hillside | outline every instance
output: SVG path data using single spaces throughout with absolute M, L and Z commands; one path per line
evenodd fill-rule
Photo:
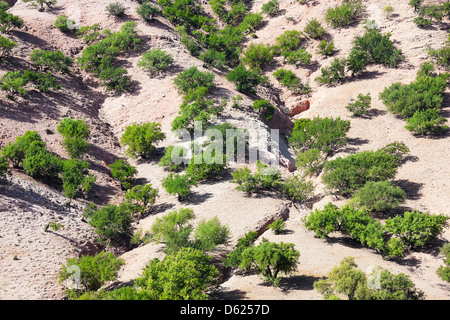
M 295 167 L 296 154 L 287 141 L 296 120 L 318 117 L 339 117 L 350 122 L 346 145 L 330 156 L 329 160 L 368 150 L 376 150 L 395 141 L 402 141 L 409 149 L 408 158 L 399 168 L 393 183 L 406 191 L 406 201 L 393 211 L 397 213 L 414 210 L 450 216 L 450 169 L 447 164 L 450 157 L 449 132 L 433 137 L 416 135 L 405 129 L 405 120 L 389 112 L 379 95 L 387 87 L 396 82 L 408 84 L 415 80 L 421 63 L 431 60 L 425 47 L 442 48 L 447 37 L 450 23 L 448 16 L 430 28 L 419 28 L 413 21 L 417 14 L 406 0 L 362 1 L 366 8 L 365 16 L 345 28 L 332 28 L 324 20 L 327 9 L 343 1 L 279 1 L 279 15 L 263 15 L 264 23 L 252 33 L 247 33 L 241 45 L 244 51 L 252 44 L 275 45 L 277 37 L 289 30 L 303 31 L 310 20 L 318 19 L 326 29 L 326 37 L 334 41 L 335 53 L 328 58 L 316 52 L 320 40 L 308 38 L 301 45 L 313 55 L 308 66 L 284 64 L 279 55 L 262 68 L 262 74 L 268 77 L 271 86 L 259 87 L 255 94 L 240 93 L 226 75 L 232 68 L 216 69 L 189 53 L 172 23 L 159 14 L 150 22 L 143 21 L 136 12 L 139 2 L 122 0 L 58 0 L 57 4 L 41 12 L 19 0 L 7 11 L 23 18 L 24 27 L 3 35 L 17 44 L 7 61 L 0 65 L 0 77 L 7 72 L 34 68 L 30 55 L 35 49 L 59 50 L 76 61 L 88 45 L 73 34 L 66 34 L 54 27 L 55 19 L 64 13 L 82 27 L 99 23 L 102 29 L 118 31 L 125 22 L 134 21 L 142 42 L 142 48 L 119 55 L 117 60 L 131 78 L 133 88 L 128 92 L 107 92 L 95 74 L 88 72 L 75 63 L 70 72 L 53 74 L 62 88 L 43 93 L 34 90 L 11 101 L 0 91 L 0 149 L 30 130 L 39 132 L 49 151 L 65 159 L 70 158 L 56 129 L 62 118 L 84 119 L 89 128 L 90 149 L 83 159 L 90 164 L 89 171 L 97 179 L 88 196 L 80 196 L 69 202 L 59 184 L 34 179 L 15 167 L 0 186 L 0 299 L 64 299 L 64 286 L 58 283 L 58 273 L 68 258 L 100 251 L 95 232 L 82 215 L 88 203 L 100 205 L 122 203 L 125 192 L 111 174 L 110 165 L 117 159 L 125 159 L 138 169 L 134 181 L 139 184 L 150 183 L 159 190 L 159 196 L 149 214 L 134 222 L 134 230 L 150 231 L 154 222 L 169 212 L 181 208 L 192 208 L 195 214 L 194 223 L 215 217 L 230 229 L 230 242 L 215 249 L 215 258 L 222 258 L 236 246 L 237 240 L 249 231 L 258 231 L 258 244 L 264 238 L 274 242 L 293 243 L 300 254 L 298 267 L 294 274 L 283 278 L 279 287 L 268 286 L 260 275 L 225 269 L 219 286 L 211 297 L 215 299 L 274 299 L 317 300 L 323 298 L 313 287 L 314 282 L 324 277 L 346 257 L 354 257 L 361 271 L 377 264 L 395 274 L 405 273 L 425 295 L 426 300 L 448 299 L 450 286 L 435 273 L 446 257 L 438 249 L 450 240 L 450 230 L 446 229 L 431 243 L 398 259 L 388 259 L 337 231 L 327 240 L 315 238 L 313 232 L 307 230 L 302 219 L 315 209 L 322 209 L 329 201 L 341 207 L 348 199 L 339 195 L 329 195 L 322 180 L 323 173 L 307 178 L 315 187 L 313 200 L 303 203 L 295 203 L 273 192 L 247 194 L 237 189 L 230 173 L 246 164 L 230 164 L 221 177 L 192 187 L 191 194 L 185 202 L 163 189 L 162 181 L 169 173 L 157 164 L 166 148 L 179 141 L 170 129 L 184 99 L 173 82 L 178 74 L 193 66 L 214 74 L 214 86 L 210 94 L 218 101 L 223 98 L 228 104 L 212 123 L 229 123 L 253 132 L 269 133 L 271 129 L 280 129 L 280 171 L 283 178 L 300 174 L 300 169 Z M 396 68 L 373 63 L 357 77 L 349 77 L 335 86 L 320 85 L 315 79 L 321 74 L 321 68 L 330 65 L 334 59 L 348 57 L 355 37 L 364 34 L 364 19 L 374 19 L 383 34 L 390 33 L 394 45 L 402 51 L 404 58 Z M 119 140 L 128 125 L 144 122 L 158 122 L 167 138 L 157 145 L 156 153 L 147 159 L 134 159 L 127 156 Z M 141 275 L 142 269 L 153 258 L 164 258 L 164 245 L 150 242 L 136 247 L 119 246 L 106 249 L 125 260 L 113 287 L 128 284 Z M 144 52 L 160 47 L 173 57 L 173 65 L 163 74 L 153 77 L 138 65 Z M 307 94 L 294 94 L 274 78 L 273 72 L 281 67 L 290 70 L 311 88 Z M 360 92 L 372 96 L 371 117 L 353 117 L 346 107 Z M 268 121 L 252 110 L 253 101 L 265 98 L 277 108 L 273 117 Z M 126 7 L 126 16 L 122 18 L 108 16 L 105 6 L 117 1 Z M 285 220 L 287 232 L 276 236 L 267 224 L 280 217 Z M 447 85 L 440 114 L 450 119 L 450 90 Z M 245 1 L 250 13 L 259 13 L 266 0 Z M 63 224 L 62 230 L 45 232 L 44 227 L 53 220 Z M 233 96 L 242 95 L 244 108 L 231 108 Z M 382 9 L 389 4 L 395 12 L 387 19 Z M 207 1 L 200 1 L 208 15 L 215 15 Z M 436 66 L 436 72 L 445 73 L 445 67 Z M 446 1 L 426 1 L 440 4 Z

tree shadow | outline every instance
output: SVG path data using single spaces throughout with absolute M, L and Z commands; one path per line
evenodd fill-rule
M 423 183 L 418 183 L 404 179 L 400 179 L 402 180 L 396 180 L 394 184 L 399 187 L 403 189 L 406 193 L 406 198 L 409 200 L 417 200 L 421 198 L 422 194 L 420 191 L 423 187 Z
M 208 199 L 213 197 L 213 194 L 211 193 L 201 193 L 194 191 L 193 190 L 187 198 L 183 201 L 185 202 L 193 205 L 197 205 L 200 204 L 204 202 Z
M 231 290 L 227 290 L 223 288 L 219 288 L 211 293 L 209 296 L 211 300 L 241 300 L 245 298 L 246 296 L 246 292 L 238 289 Z
M 147 213 L 147 216 L 151 214 L 154 215 L 168 211 L 168 210 L 173 208 L 176 205 L 172 203 L 159 203 L 161 204 L 153 205 Z
M 307 291 L 314 290 L 314 283 L 319 280 L 323 278 L 319 277 L 303 275 L 294 275 L 296 276 L 292 276 L 280 278 L 280 284 L 279 286 L 283 293 L 287 293 L 290 291 L 294 291 L 294 290 L 298 291 L 300 290 Z

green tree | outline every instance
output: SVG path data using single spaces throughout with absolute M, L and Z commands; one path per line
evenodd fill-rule
M 235 83 L 237 90 L 244 93 L 256 93 L 255 87 L 261 84 L 264 84 L 268 82 L 268 78 L 261 75 L 261 70 L 257 68 L 252 69 L 248 70 L 242 64 L 236 67 L 226 75 L 227 80 Z
M 360 117 L 368 114 L 368 109 L 370 109 L 371 101 L 371 97 L 370 93 L 364 95 L 360 93 L 358 96 L 356 101 L 351 103 L 346 106 L 346 109 L 352 112 L 353 116 L 358 117 Z
M 89 174 L 88 170 L 89 168 L 89 163 L 82 161 L 78 161 L 74 159 L 64 160 L 62 167 L 62 176 L 63 188 L 67 197 L 72 199 L 79 194 L 82 188 L 86 194 L 89 189 L 90 191 L 93 181 L 93 176 Z
M 365 9 L 363 4 L 361 0 L 348 0 L 350 1 L 345 1 L 340 5 L 327 9 L 325 16 L 325 21 L 329 24 L 334 28 L 346 27 L 358 19 L 363 14 Z
M 214 87 L 214 74 L 210 72 L 203 72 L 197 69 L 198 68 L 194 66 L 189 68 L 178 74 L 174 80 L 174 83 L 178 89 L 181 94 L 185 94 L 200 87 L 208 88 L 206 89 L 209 90 Z
M 350 127 L 350 121 L 346 120 L 343 120 L 339 117 L 335 119 L 328 117 L 324 118 L 316 117 L 312 119 L 302 119 L 298 120 L 294 123 L 294 127 L 290 136 L 288 139 L 290 145 L 302 152 L 312 149 L 318 149 L 326 155 L 330 155 L 339 148 L 345 146 L 347 143 L 346 134 Z
M 50 8 L 57 3 L 57 0 L 22 0 L 26 3 L 27 3 L 31 2 L 32 6 L 37 7 L 39 11 L 43 11 L 45 10 L 45 6 L 47 6 L 47 8 Z
M 403 216 L 395 216 L 397 217 L 386 219 L 385 226 L 386 231 L 395 236 L 400 238 L 405 248 L 409 250 L 414 247 L 421 247 L 434 240 L 443 230 L 447 225 L 448 216 L 440 215 L 431 215 L 426 213 L 422 213 L 418 211 L 408 211 L 410 212 L 405 212 Z
M 320 39 L 324 36 L 325 32 L 325 30 L 317 19 L 313 18 L 313 19 L 309 21 L 307 25 L 305 27 L 304 32 L 314 39 Z
M 27 131 L 21 136 L 16 137 L 15 142 L 10 142 L 6 144 L 6 146 L 1 149 L 1 157 L 5 159 L 15 168 L 21 167 L 26 156 L 27 150 L 31 147 L 37 148 L 45 150 L 46 148 L 46 144 L 38 133 L 37 131 Z
M 447 119 L 440 115 L 437 109 L 432 108 L 421 111 L 415 111 L 412 117 L 406 120 L 407 124 L 405 127 L 407 130 L 415 133 L 421 135 L 436 135 L 448 130 L 449 127 L 446 125 Z
M 279 2 L 276 0 L 270 0 L 262 5 L 262 12 L 268 15 L 273 17 L 277 15 L 279 11 Z
M 136 9 L 136 11 L 138 14 L 144 21 L 149 22 L 153 21 L 154 17 L 159 14 L 159 9 L 156 7 L 151 5 L 150 3 L 144 2 Z
M 268 43 L 267 45 L 263 44 L 258 44 L 250 43 L 245 52 L 242 58 L 242 62 L 251 68 L 261 68 L 271 62 L 273 58 L 273 52 L 272 48 Z
M 347 59 L 343 58 L 336 58 L 331 62 L 330 66 L 322 67 L 320 76 L 316 77 L 315 79 L 318 83 L 328 85 L 333 85 L 337 83 L 342 82 L 345 77 Z
M 279 273 L 289 274 L 294 272 L 297 270 L 298 260 L 300 253 L 294 249 L 294 244 L 280 242 L 279 244 L 263 240 L 262 243 L 257 246 L 248 246 L 242 253 L 242 260 L 239 267 L 245 270 L 249 270 L 253 267 L 257 272 L 262 274 L 267 281 L 276 286 L 279 285 L 280 280 L 278 277 Z
M 61 51 L 57 50 L 55 51 L 45 50 L 41 50 L 37 49 L 32 52 L 30 56 L 31 61 L 38 67 L 43 71 L 46 69 L 48 69 L 54 72 L 69 72 L 70 68 L 73 63 L 73 59 L 64 55 Z
M 117 159 L 110 165 L 111 171 L 112 176 L 120 182 L 123 189 L 127 190 L 131 188 L 132 179 L 136 175 L 137 171 L 137 169 L 133 166 L 122 159 Z
M 24 23 L 23 19 L 20 17 L 13 14 L 7 12 L 8 9 L 9 9 L 9 5 L 7 9 L 6 7 L 4 7 L 0 8 L 0 32 L 5 33 L 9 33 L 11 30 L 16 29 L 20 29 L 23 27 Z
M 159 123 L 151 122 L 146 122 L 148 123 L 138 124 L 134 123 L 126 127 L 125 131 L 121 137 L 120 142 L 127 147 L 126 153 L 131 157 L 139 157 L 146 158 L 150 156 L 155 149 L 154 144 L 165 139 L 165 134 L 161 130 L 161 126 Z
M 93 211 L 88 223 L 93 227 L 95 232 L 99 236 L 97 240 L 101 243 L 105 243 L 122 239 L 130 239 L 132 235 L 132 224 L 133 220 L 132 209 L 129 204 L 125 203 L 118 205 L 106 205 L 97 210 Z
M 172 56 L 163 50 L 157 48 L 149 51 L 143 54 L 142 59 L 138 62 L 138 66 L 148 71 L 153 74 L 161 73 L 169 68 L 173 62 Z
M 80 290 L 85 291 L 95 291 L 108 281 L 112 281 L 117 278 L 119 269 L 124 265 L 123 259 L 115 257 L 112 253 L 103 251 L 93 256 L 81 256 L 77 258 L 68 258 L 65 265 L 63 265 L 59 273 L 59 282 L 61 283 L 72 278 L 74 271 L 70 268 L 74 266 L 79 268 L 80 282 L 82 289 L 75 289 L 76 291 Z
M 174 254 L 168 255 L 162 260 L 155 258 L 144 268 L 141 278 L 136 279 L 136 285 L 140 288 L 149 293 L 153 300 L 204 300 L 208 299 L 207 289 L 216 283 L 218 275 L 218 271 L 216 267 L 211 264 L 211 258 L 201 251 L 191 248 L 183 248 Z
M 89 129 L 83 119 L 74 120 L 70 118 L 63 118 L 58 125 L 57 130 L 64 138 L 62 144 L 66 150 L 72 158 L 78 158 L 82 156 L 88 149 L 90 146 L 90 144 L 84 140 L 89 138 Z
M 158 189 L 153 188 L 151 184 L 144 185 L 139 185 L 135 186 L 127 191 L 124 196 L 126 201 L 132 204 L 135 210 L 143 214 L 149 209 L 149 207 L 153 206 L 158 196 Z
M 370 211 L 379 211 L 383 212 L 394 208 L 405 201 L 406 197 L 406 192 L 399 187 L 393 186 L 390 181 L 380 181 L 376 182 L 372 181 L 368 181 L 362 188 L 358 190 L 352 195 L 352 199 L 360 206 L 365 208 Z
M 445 243 L 441 248 L 440 246 L 440 252 L 444 255 L 446 259 L 444 260 L 445 264 L 444 266 L 441 265 L 436 271 L 436 272 L 442 280 L 447 281 L 445 282 L 450 282 L 450 245 L 449 243 Z
M 191 186 L 197 186 L 197 181 L 192 179 L 190 175 L 184 174 L 183 175 L 170 173 L 167 177 L 163 179 L 162 184 L 165 190 L 171 195 L 177 195 L 179 201 L 183 201 L 191 192 Z

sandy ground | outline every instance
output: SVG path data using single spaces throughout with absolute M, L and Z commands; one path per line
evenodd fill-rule
M 393 141 L 403 141 L 410 149 L 411 159 L 400 168 L 395 183 L 406 189 L 408 196 L 404 209 L 448 214 L 450 169 L 446 166 L 449 158 L 448 135 L 438 139 L 417 138 L 404 129 L 404 122 L 387 112 L 377 95 L 387 86 L 394 82 L 408 83 L 414 79 L 419 64 L 427 58 L 424 46 L 440 47 L 446 37 L 446 30 L 420 30 L 413 23 L 414 13 L 405 0 L 389 1 L 364 1 L 384 32 L 392 32 L 392 38 L 407 58 L 396 70 L 372 65 L 364 75 L 334 87 L 320 87 L 314 81 L 322 65 L 328 65 L 334 57 L 325 59 L 313 53 L 314 67 L 300 68 L 286 66 L 311 85 L 312 91 L 308 97 L 293 96 L 271 79 L 278 95 L 271 96 L 274 90 L 266 96 L 280 102 L 279 107 L 289 109 L 307 97 L 312 102 L 309 110 L 291 119 L 280 113 L 272 123 L 264 124 L 253 114 L 228 108 L 218 121 L 229 121 L 239 127 L 267 130 L 271 127 L 285 129 L 298 117 L 329 116 L 351 120 L 348 145 L 335 156 L 381 147 Z M 58 120 L 67 115 L 87 118 L 94 132 L 92 141 L 97 147 L 90 153 L 91 167 L 98 180 L 92 199 L 98 202 L 119 202 L 122 194 L 101 160 L 108 164 L 124 154 L 118 142 L 126 126 L 134 122 L 158 121 L 169 138 L 158 147 L 165 147 L 175 142 L 170 132 L 170 124 L 178 112 L 182 99 L 173 86 L 173 79 L 177 73 L 193 65 L 203 68 L 202 62 L 190 56 L 171 30 L 170 26 L 162 17 L 153 23 L 142 23 L 134 12 L 138 2 L 121 1 L 129 10 L 127 20 L 135 20 L 146 43 L 142 51 L 121 57 L 121 61 L 137 87 L 131 94 L 107 95 L 97 86 L 95 78 L 81 71 L 76 72 L 74 77 L 59 76 L 66 85 L 62 91 L 43 96 L 33 93 L 31 100 L 21 100 L 14 104 L 1 104 L 0 140 L 4 144 L 27 130 L 38 130 L 53 151 L 64 156 L 56 129 Z M 59 299 L 63 288 L 57 285 L 54 277 L 67 257 L 80 252 L 79 246 L 92 238 L 92 232 L 80 220 L 80 210 L 73 208 L 72 216 L 63 210 L 48 203 L 51 196 L 38 197 L 31 203 L 20 185 L 1 187 L 2 222 L 0 269 L 0 299 Z M 372 251 L 357 245 L 339 234 L 333 235 L 331 243 L 314 238 L 313 234 L 306 231 L 300 219 L 312 209 L 290 206 L 287 221 L 288 234 L 275 236 L 270 230 L 261 235 L 272 241 L 292 242 L 301 253 L 298 272 L 282 280 L 280 288 L 268 287 L 259 276 L 235 273 L 226 279 L 215 297 L 219 299 L 285 299 L 314 300 L 322 298 L 313 288 L 313 282 L 324 276 L 345 257 L 352 256 L 363 271 L 376 264 L 396 273 L 406 273 L 426 295 L 426 299 L 448 299 L 450 287 L 436 276 L 436 270 L 444 261 L 437 248 L 450 238 L 448 230 L 433 244 L 398 261 L 386 261 Z M 228 173 L 220 180 L 193 188 L 193 197 L 183 204 L 161 188 L 161 180 L 168 174 L 158 166 L 156 158 L 147 162 L 130 161 L 138 168 L 138 181 L 151 183 L 161 191 L 154 212 L 135 226 L 145 231 L 149 229 L 155 218 L 180 207 L 191 207 L 196 215 L 195 222 L 216 216 L 230 228 L 232 238 L 226 250 L 230 249 L 238 238 L 250 230 L 257 230 L 283 209 L 287 202 L 270 195 L 248 197 L 234 188 Z M 123 22 L 107 17 L 104 9 L 110 0 L 90 1 L 59 0 L 57 7 L 48 12 L 38 12 L 20 1 L 10 10 L 26 20 L 27 28 L 10 36 L 21 44 L 14 51 L 14 64 L 28 66 L 27 57 L 33 48 L 58 48 L 76 58 L 84 45 L 77 39 L 63 35 L 51 25 L 57 16 L 64 13 L 74 16 L 83 26 L 98 22 L 116 31 Z M 340 1 L 314 1 L 308 6 L 292 1 L 279 1 L 284 14 L 270 19 L 257 33 L 253 43 L 274 43 L 275 38 L 286 30 L 301 30 L 312 17 L 323 21 L 325 10 Z M 163 245 L 147 244 L 122 255 L 126 262 L 118 281 L 127 282 L 139 276 L 141 269 L 150 259 L 163 256 Z M 159 46 L 175 57 L 175 66 L 165 75 L 153 78 L 136 66 L 142 52 Z M 369 119 L 351 118 L 345 107 L 350 99 L 370 91 L 372 98 L 372 108 L 378 111 Z M 345 57 L 350 50 L 353 37 L 363 32 L 362 24 L 341 30 L 326 28 L 335 41 L 338 57 Z M 215 74 L 216 96 L 229 98 L 237 94 L 232 84 L 226 81 L 223 73 L 213 70 Z M 319 175 L 314 181 L 319 201 L 312 208 L 319 208 L 331 201 L 339 205 L 345 201 L 324 195 Z M 69 227 L 57 232 L 65 237 L 42 232 L 42 225 L 56 217 Z M 395 15 L 388 21 L 379 10 L 389 4 L 395 8 Z M 309 52 L 314 53 L 319 41 L 307 40 L 306 47 Z M 258 12 L 265 1 L 254 0 L 252 10 Z M 277 62 L 263 71 L 269 76 L 281 63 Z M 449 118 L 449 101 L 447 97 L 442 114 Z M 293 157 L 283 145 L 285 164 Z M 245 97 L 245 104 L 251 105 L 253 99 Z M 25 285 L 16 286 L 17 280 Z M 49 127 L 54 134 L 46 133 Z

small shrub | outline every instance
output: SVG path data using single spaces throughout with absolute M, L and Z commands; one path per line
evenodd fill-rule
M 79 281 L 83 291 L 95 291 L 108 281 L 112 281 L 117 278 L 119 270 L 124 263 L 123 259 L 115 257 L 112 253 L 103 251 L 93 256 L 83 256 L 76 258 L 68 258 L 65 265 L 63 265 L 59 273 L 59 283 L 69 280 L 73 275 L 73 271 L 69 269 L 71 266 L 75 266 L 79 268 L 79 273 L 80 277 Z
M 298 152 L 296 158 L 296 166 L 303 169 L 306 174 L 311 176 L 319 173 L 323 165 L 323 160 L 324 162 L 323 156 L 321 152 L 318 148 L 313 148 L 307 150 L 303 152 Z
M 183 201 L 191 192 L 191 186 L 196 186 L 198 181 L 193 180 L 189 175 L 185 174 L 181 175 L 182 174 L 175 174 L 171 173 L 163 180 L 162 185 L 167 192 L 171 195 L 177 195 L 179 201 Z
M 256 111 L 258 111 L 262 112 L 263 116 L 265 119 L 270 121 L 272 119 L 276 109 L 275 108 L 274 106 L 270 104 L 267 100 L 263 99 L 261 100 L 255 100 L 253 105 L 253 109 Z
M 447 119 L 440 115 L 437 109 L 432 108 L 421 111 L 419 110 L 414 113 L 412 117 L 406 120 L 407 124 L 405 127 L 407 130 L 415 133 L 421 135 L 437 135 L 449 129 L 448 125 L 446 125 Z
M 332 62 L 330 66 L 321 68 L 321 75 L 314 79 L 321 84 L 333 85 L 339 82 L 342 82 L 345 77 L 346 65 L 347 60 L 344 58 L 335 58 Z
M 263 4 L 261 9 L 263 13 L 273 17 L 277 15 L 279 11 L 279 2 L 276 0 L 272 0 Z
M 107 205 L 93 212 L 89 220 L 89 224 L 92 226 L 99 237 L 98 240 L 101 243 L 106 243 L 122 239 L 130 239 L 133 234 L 132 228 L 133 217 L 131 208 L 127 203 L 123 203 L 117 206 L 115 205 Z
M 138 14 L 144 21 L 149 22 L 153 21 L 154 17 L 159 13 L 159 9 L 156 7 L 146 2 L 143 2 L 136 10 L 136 11 Z
M 302 37 L 302 33 L 296 30 L 288 30 L 276 38 L 276 45 L 274 48 L 275 51 L 281 52 L 288 51 L 292 51 L 297 50 L 303 38 Z
M 127 163 L 125 160 L 121 159 L 117 159 L 115 162 L 110 165 L 111 171 L 112 176 L 119 181 L 120 181 L 122 187 L 127 190 L 131 188 L 131 183 L 134 176 L 136 175 L 137 171 L 135 167 Z
M 2 60 L 10 56 L 10 54 L 13 48 L 14 48 L 18 45 L 13 41 L 9 40 L 9 39 L 4 37 L 0 35 L 0 60 Z
M 66 150 L 72 158 L 78 158 L 86 152 L 91 145 L 84 140 L 89 138 L 89 131 L 88 127 L 82 119 L 74 120 L 70 118 L 63 118 L 58 125 L 57 130 L 64 138 L 62 144 Z
M 84 189 L 85 195 L 91 189 L 93 182 L 93 176 L 89 174 L 88 170 L 89 168 L 89 163 L 82 161 L 78 161 L 74 159 L 64 160 L 62 167 L 62 174 L 61 176 L 63 184 L 63 188 L 65 192 L 65 196 L 71 199 L 75 197 Z
M 314 18 L 315 19 L 310 20 L 306 26 L 304 30 L 304 32 L 314 39 L 321 39 L 325 33 L 325 29 L 323 28 L 321 24 L 318 20 Z
M 42 70 L 48 69 L 54 72 L 68 72 L 70 67 L 73 65 L 73 60 L 71 57 L 65 56 L 62 52 L 58 50 L 54 51 L 46 50 L 34 50 L 30 56 L 31 61 Z
M 323 55 L 324 56 L 329 56 L 333 55 L 335 47 L 334 45 L 334 41 L 332 40 L 331 39 L 328 43 L 326 40 L 321 40 L 317 48 L 317 53 L 319 53 Z
M 23 2 L 27 3 L 31 2 L 32 6 L 37 7 L 39 11 L 43 11 L 45 10 L 45 6 L 47 6 L 47 8 L 50 8 L 57 3 L 57 0 L 23 0 Z
M 261 70 L 257 68 L 252 69 L 248 70 L 242 64 L 236 67 L 226 75 L 227 80 L 235 83 L 237 90 L 244 93 L 252 93 L 256 92 L 255 87 L 261 84 L 264 84 L 268 82 L 267 77 L 261 75 Z
M 9 5 L 7 9 L 6 6 L 4 8 L 0 8 L 0 32 L 5 33 L 10 33 L 11 30 L 16 29 L 20 29 L 23 27 L 24 23 L 23 19 L 20 17 L 13 14 L 7 12 L 8 8 L 9 10 Z
M 210 72 L 203 72 L 197 69 L 198 68 L 194 66 L 189 68 L 178 74 L 176 78 L 174 79 L 174 83 L 178 89 L 181 94 L 185 94 L 198 88 L 201 87 L 207 88 L 208 90 L 214 87 L 214 74 Z
M 311 61 L 312 55 L 303 48 L 299 48 L 298 50 L 294 51 L 284 51 L 280 54 L 283 56 L 283 63 L 285 63 L 297 65 L 309 65 Z
M 285 229 L 286 223 L 281 219 L 276 219 L 276 220 L 272 222 L 269 226 L 270 229 L 277 235 L 285 233 Z
M 282 182 L 279 183 L 279 187 L 282 193 L 289 199 L 294 202 L 303 202 L 309 200 L 313 195 L 314 191 L 314 187 L 311 181 L 306 181 L 302 178 L 298 176 L 294 176 L 286 179 Z
M 325 21 L 329 24 L 334 28 L 343 27 L 348 26 L 358 18 L 361 17 L 364 11 L 364 7 L 361 0 L 349 0 L 345 1 L 340 5 L 327 9 L 325 17 Z
M 61 15 L 59 16 L 58 16 L 54 23 L 54 26 L 59 30 L 64 33 L 69 33 L 73 31 L 74 31 L 74 26 L 73 28 L 75 22 L 74 21 L 69 19 L 67 15 Z
M 350 127 L 350 121 L 340 119 L 339 117 L 335 119 L 326 117 L 326 118 L 315 117 L 314 119 L 302 119 L 298 120 L 294 123 L 294 127 L 290 137 L 288 139 L 290 145 L 295 148 L 303 152 L 307 150 L 316 148 L 328 156 L 347 143 L 346 134 Z
M 149 208 L 149 207 L 153 206 L 158 196 L 158 189 L 153 188 L 151 184 L 144 185 L 138 185 L 128 190 L 127 191 L 124 196 L 126 201 L 130 203 L 133 207 L 135 211 L 140 212 L 142 216 Z
M 105 69 L 101 70 L 98 76 L 101 82 L 101 86 L 103 86 L 107 89 L 105 90 L 119 92 L 129 91 L 131 84 L 131 77 L 127 75 L 127 70 L 122 67 L 106 67 Z
M 421 28 L 425 28 L 430 26 L 434 23 L 431 20 L 423 18 L 424 17 L 417 17 L 413 19 L 413 21 L 417 26 Z
M 160 124 L 152 122 L 146 122 L 148 123 L 138 124 L 134 123 L 126 127 L 125 131 L 121 137 L 120 141 L 123 145 L 127 147 L 126 153 L 131 157 L 140 157 L 145 158 L 151 155 L 155 148 L 154 144 L 165 139 L 165 134 L 161 131 Z
M 389 19 L 393 13 L 394 12 L 394 8 L 390 5 L 383 7 L 383 12 L 384 12 L 387 19 Z
M 406 192 L 399 187 L 394 186 L 388 181 L 380 181 L 376 182 L 372 181 L 368 181 L 362 188 L 358 190 L 352 195 L 352 199 L 360 206 L 365 208 L 370 211 L 384 212 L 397 207 L 397 206 L 405 201 L 406 197 Z
M 242 59 L 242 62 L 247 65 L 251 68 L 259 68 L 263 67 L 273 60 L 273 54 L 272 49 L 270 45 L 259 44 L 257 45 L 251 43 L 246 50 Z
M 173 62 L 173 57 L 162 49 L 158 48 L 149 51 L 143 54 L 142 59 L 138 62 L 138 66 L 144 69 L 149 71 L 154 74 L 163 72 L 169 68 Z
M 370 110 L 371 102 L 371 97 L 370 93 L 369 93 L 365 95 L 361 94 L 358 94 L 357 100 L 354 102 L 346 106 L 347 110 L 348 110 L 356 117 L 360 117 L 366 115 L 367 115 L 369 108 Z
M 117 2 L 109 4 L 106 8 L 106 10 L 108 14 L 108 16 L 122 17 L 125 16 L 126 9 L 125 6 L 118 2 Z
M 273 75 L 282 85 L 287 87 L 287 88 L 295 93 L 306 93 L 309 91 L 307 86 L 303 85 L 300 79 L 296 75 L 296 74 L 289 70 L 283 69 L 277 69 L 273 74 Z

